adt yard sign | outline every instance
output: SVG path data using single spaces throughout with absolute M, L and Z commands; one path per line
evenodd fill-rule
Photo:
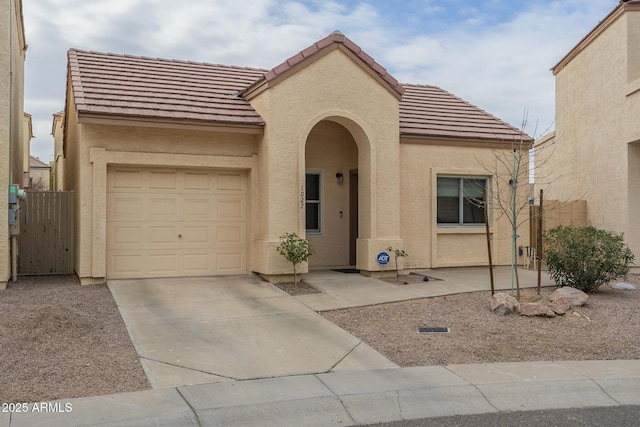
M 388 264 L 390 260 L 390 256 L 388 253 L 384 252 L 380 252 L 377 256 L 377 260 L 378 264 L 383 265 L 384 265 Z

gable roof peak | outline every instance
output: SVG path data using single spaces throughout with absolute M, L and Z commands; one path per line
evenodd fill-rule
M 250 98 L 252 93 L 259 93 L 261 88 L 267 86 L 273 81 L 288 73 L 295 67 L 304 62 L 317 58 L 322 52 L 326 52 L 329 48 L 341 47 L 361 61 L 363 66 L 369 69 L 374 76 L 380 79 L 388 86 L 389 90 L 393 93 L 400 99 L 404 91 L 404 87 L 382 66 L 356 44 L 347 37 L 340 30 L 335 30 L 327 36 L 320 40 L 286 60 L 282 63 L 269 71 L 261 78 L 252 85 L 243 91 L 242 95 Z

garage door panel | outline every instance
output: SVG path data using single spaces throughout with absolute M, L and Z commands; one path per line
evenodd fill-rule
M 182 258 L 183 259 L 184 271 L 187 275 L 205 274 L 209 274 L 213 268 L 211 257 L 211 253 L 208 251 L 204 251 L 202 252 L 185 252 Z
M 183 219 L 186 221 L 210 221 L 214 220 L 214 212 L 212 208 L 212 202 L 211 197 L 201 196 L 185 196 L 183 199 Z
M 184 173 L 183 188 L 186 192 L 211 192 L 214 187 L 215 174 L 208 172 L 192 172 L 188 171 Z
M 124 169 L 124 170 L 115 168 L 111 170 L 107 180 L 107 185 L 110 190 L 123 191 L 125 192 L 130 191 L 140 191 L 143 187 L 143 172 L 138 170 Z
M 218 271 L 227 274 L 239 274 L 244 271 L 246 271 L 246 258 L 244 252 L 237 251 L 235 252 L 219 252 L 215 254 L 216 262 Z
M 213 232 L 213 226 L 210 224 L 204 224 L 202 225 L 187 225 L 183 226 L 182 239 L 181 238 L 182 244 L 186 247 L 191 247 L 191 245 L 197 244 L 210 246 L 212 240 Z
M 113 253 L 107 252 L 108 261 L 114 277 L 143 277 L 142 275 L 147 271 L 147 262 L 146 257 L 139 253 L 122 251 L 118 253 Z
M 178 172 L 169 170 L 170 171 L 149 171 L 149 184 L 148 188 L 151 190 L 174 190 L 174 191 L 178 189 Z
M 112 278 L 159 277 L 191 275 L 240 274 L 247 272 L 247 224 L 248 220 L 247 203 L 247 177 L 245 172 L 207 170 L 109 167 L 107 184 L 107 277 Z
M 244 199 L 240 197 L 234 198 L 230 198 L 227 197 L 214 200 L 216 207 L 216 219 L 221 220 L 229 219 L 230 218 L 236 220 L 239 218 L 245 220 L 246 220 L 246 203 Z
M 246 239 L 246 228 L 245 224 L 240 223 L 234 224 L 217 225 L 216 228 L 215 238 L 216 246 L 221 247 L 238 247 L 243 246 Z
M 242 173 L 225 172 L 217 173 L 217 183 L 216 188 L 223 192 L 233 192 L 244 193 L 246 184 L 245 183 L 245 175 Z
M 145 239 L 146 228 L 141 225 L 129 224 L 124 225 L 119 223 L 117 224 L 113 224 L 107 228 L 107 240 L 111 242 L 110 249 L 138 249 L 140 246 L 140 242 Z
M 138 217 L 140 213 L 146 210 L 145 203 L 146 201 L 135 195 L 118 195 L 112 194 L 107 197 L 107 220 L 129 219 Z
M 147 212 L 141 212 L 141 215 L 145 216 L 141 219 L 147 219 L 153 221 L 178 221 L 180 206 L 178 197 L 153 197 L 149 200 Z
M 151 251 L 148 256 L 148 274 L 152 277 L 165 277 L 178 275 L 181 270 L 179 262 L 180 258 L 176 256 L 173 251 L 157 252 L 159 251 Z
M 180 232 L 179 228 L 175 225 L 154 225 L 148 227 L 148 239 L 149 245 L 141 245 L 141 249 L 154 249 L 156 246 L 165 244 L 176 245 L 179 239 Z

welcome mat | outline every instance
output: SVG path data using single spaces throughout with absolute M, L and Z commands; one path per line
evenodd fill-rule
M 348 274 L 359 274 L 361 270 L 352 268 L 347 268 L 345 269 L 335 269 L 331 270 L 334 271 L 343 273 Z

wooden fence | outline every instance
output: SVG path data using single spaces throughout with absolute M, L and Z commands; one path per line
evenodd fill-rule
M 564 202 L 556 200 L 544 200 L 543 205 L 544 209 L 542 217 L 542 231 L 543 233 L 557 226 L 573 226 L 578 227 L 587 226 L 587 205 L 585 200 L 577 200 Z M 540 206 L 530 206 L 530 246 L 537 247 L 539 228 L 538 220 L 540 213 Z
M 74 273 L 74 192 L 38 191 L 28 191 L 26 200 L 20 200 L 20 233 L 18 237 L 18 274 L 23 275 L 67 274 Z

